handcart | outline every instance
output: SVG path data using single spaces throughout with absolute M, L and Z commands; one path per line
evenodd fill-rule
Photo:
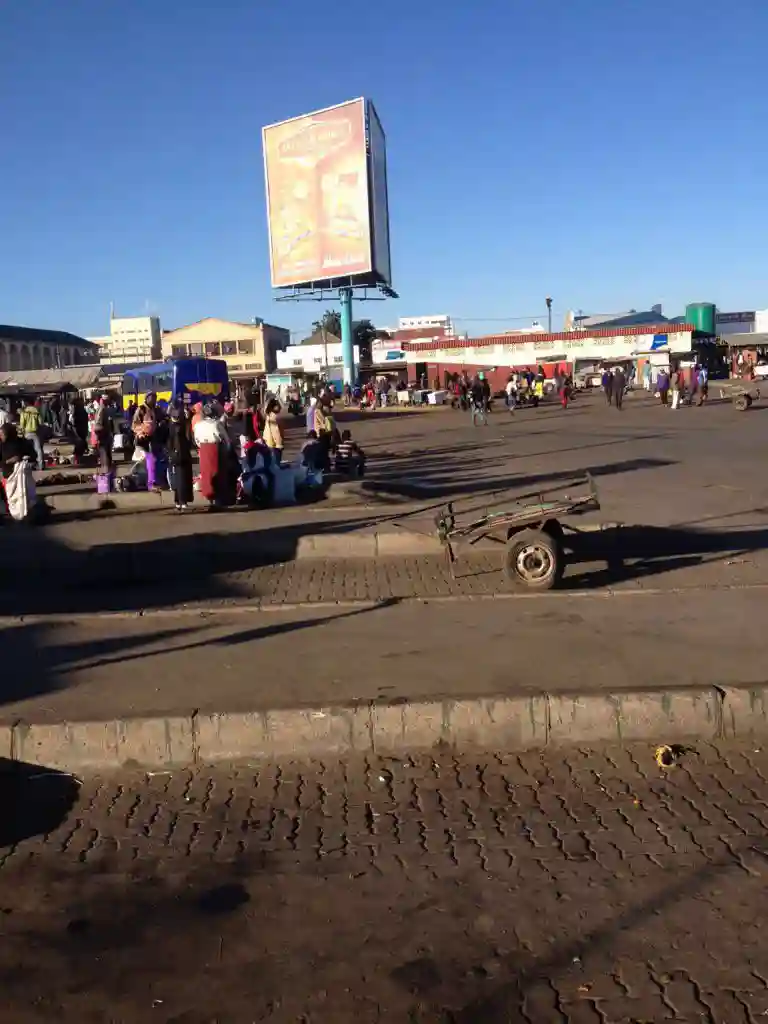
M 750 382 L 735 379 L 721 382 L 719 386 L 719 395 L 721 399 L 731 400 L 735 408 L 740 411 L 748 411 L 754 402 L 760 399 L 760 390 Z
M 574 517 L 600 508 L 597 490 L 591 475 L 587 474 L 583 482 L 584 492 L 577 495 L 562 492 L 562 488 L 539 492 L 536 501 L 519 501 L 513 508 L 497 513 L 488 513 L 468 523 L 457 523 L 453 502 L 444 507 L 435 518 L 438 539 L 445 546 L 452 573 L 456 557 L 453 544 L 460 542 L 472 545 L 483 539 L 490 539 L 506 545 L 505 570 L 509 579 L 528 588 L 543 591 L 551 589 L 562 579 L 566 562 L 563 542 L 567 531 L 578 533 L 578 529 L 563 521 L 564 517 Z

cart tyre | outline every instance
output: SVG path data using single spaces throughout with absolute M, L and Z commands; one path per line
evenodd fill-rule
M 508 543 L 505 561 L 505 569 L 507 576 L 512 582 L 530 589 L 543 591 L 552 589 L 562 579 L 565 561 L 561 541 L 546 531 L 529 529 L 522 531 L 512 536 Z
M 743 394 L 734 399 L 734 406 L 739 411 L 747 411 L 750 407 L 752 403 L 751 395 Z

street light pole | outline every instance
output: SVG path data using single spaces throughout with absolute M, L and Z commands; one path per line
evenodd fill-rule
M 324 375 L 327 380 L 328 377 L 328 354 L 327 337 L 324 323 L 321 322 L 321 333 L 323 342 L 324 354 Z
M 546 304 L 548 312 L 548 333 L 552 334 L 552 298 L 548 295 L 546 298 Z

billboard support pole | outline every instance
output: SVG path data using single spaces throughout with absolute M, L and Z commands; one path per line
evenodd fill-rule
M 356 369 L 354 363 L 354 342 L 352 324 L 352 288 L 346 287 L 339 290 L 339 296 L 341 307 L 340 319 L 341 323 L 341 338 L 343 369 L 343 383 L 352 387 L 356 382 Z

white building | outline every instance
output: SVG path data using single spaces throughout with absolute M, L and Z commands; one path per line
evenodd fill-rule
M 160 361 L 162 357 L 162 335 L 159 316 L 138 316 L 136 317 L 112 317 L 110 321 L 110 335 L 103 337 L 90 339 L 101 346 L 101 364 L 127 365 Z
M 333 335 L 327 334 L 325 343 L 318 343 L 314 341 L 315 336 L 300 344 L 290 345 L 287 349 L 277 352 L 277 370 L 285 373 L 326 375 L 332 379 L 340 373 L 343 363 L 341 341 Z M 359 346 L 354 345 L 354 364 L 359 367 L 360 357 Z
M 397 330 L 402 331 L 420 330 L 437 328 L 442 329 L 444 334 L 449 335 L 453 333 L 453 327 L 451 317 L 447 315 L 433 315 L 435 316 L 403 317 L 399 317 Z
M 716 333 L 722 337 L 735 334 L 756 333 L 768 333 L 768 309 L 750 311 L 726 312 L 718 310 L 716 314 Z

